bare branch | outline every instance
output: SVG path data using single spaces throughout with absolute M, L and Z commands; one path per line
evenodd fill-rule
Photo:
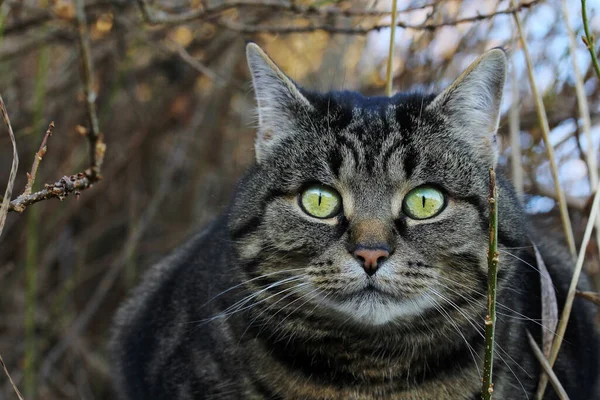
M 293 2 L 287 3 L 275 0 L 267 0 L 255 1 L 241 0 L 226 2 L 210 6 L 200 8 L 180 14 L 172 15 L 159 10 L 152 9 L 148 4 L 147 0 L 137 0 L 143 16 L 146 22 L 152 24 L 179 24 L 189 22 L 195 20 L 203 20 L 212 18 L 233 9 L 246 8 L 253 8 L 266 9 L 279 12 L 283 11 L 308 16 L 312 15 L 323 17 L 341 16 L 342 17 L 380 17 L 392 15 L 392 11 L 384 11 L 372 9 L 348 9 L 328 7 L 302 6 Z M 434 7 L 436 2 L 407 8 L 398 12 L 398 14 Z M 541 0 L 533 0 L 536 2 Z
M 48 139 L 52 134 L 52 130 L 54 127 L 54 122 L 52 121 L 49 126 L 46 132 L 39 149 L 34 158 L 34 163 L 33 161 L 31 172 L 27 174 L 27 183 L 23 193 L 23 195 L 27 196 L 31 194 L 33 186 L 40 163 L 47 150 L 47 146 L 46 144 Z
M 41 201 L 54 198 L 62 200 L 72 194 L 79 195 L 79 192 L 92 186 L 95 181 L 91 174 L 90 169 L 89 169 L 84 172 L 69 176 L 64 176 L 59 180 L 52 184 L 46 184 L 44 189 L 28 195 L 23 194 L 10 202 L 10 211 L 15 211 L 21 213 L 30 205 Z
M 84 82 L 84 89 L 90 129 L 86 135 L 90 144 L 90 160 L 91 158 L 90 173 L 91 177 L 100 176 L 100 170 L 103 160 L 103 158 L 106 147 L 101 136 L 96 109 L 96 99 L 97 95 L 94 88 L 92 64 L 85 10 L 83 0 L 77 0 L 77 15 L 78 35 L 80 47 Z
M 350 17 L 379 17 L 391 15 L 393 12 L 368 9 L 347 9 L 326 7 L 320 8 L 312 6 L 303 6 L 293 3 L 285 3 L 274 0 L 263 0 L 259 2 L 242 0 L 224 3 L 186 12 L 181 14 L 173 15 L 151 9 L 146 0 L 137 0 L 145 21 L 151 24 L 179 24 L 195 20 L 203 20 L 216 18 L 230 9 L 249 8 L 260 8 L 278 12 L 285 11 L 305 16 L 329 17 L 333 16 Z M 228 29 L 243 33 L 256 33 L 260 32 L 281 34 L 307 32 L 322 30 L 333 33 L 348 34 L 364 34 L 390 27 L 391 23 L 377 24 L 366 27 L 350 27 L 316 23 L 312 23 L 305 26 L 296 26 L 246 25 L 231 21 L 221 20 L 219 24 Z M 422 30 L 434 30 L 441 27 L 475 22 L 492 18 L 498 15 L 509 14 L 531 7 L 543 0 L 532 0 L 531 2 L 525 3 L 499 11 L 485 14 L 481 14 L 456 20 L 436 23 L 411 24 L 399 21 L 395 25 L 400 28 Z M 408 8 L 398 12 L 398 14 L 434 7 L 435 2 L 420 6 Z
M 302 26 L 291 26 L 287 25 L 283 26 L 267 25 L 247 25 L 223 20 L 218 23 L 225 28 L 242 33 L 271 33 L 284 34 L 310 32 L 318 30 L 322 30 L 331 33 L 361 35 L 391 27 L 391 23 L 376 24 L 366 27 L 355 27 L 339 26 L 328 24 L 318 24 L 312 23 Z M 498 15 L 511 14 L 532 6 L 543 0 L 534 0 L 530 2 L 522 4 L 518 6 L 486 14 L 480 14 L 455 20 L 436 23 L 411 24 L 400 21 L 396 22 L 396 27 L 407 29 L 422 30 L 432 31 L 445 26 L 453 26 L 490 19 Z

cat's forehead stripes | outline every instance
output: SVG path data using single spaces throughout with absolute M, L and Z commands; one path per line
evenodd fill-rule
M 367 110 L 357 107 L 353 108 L 351 121 L 341 129 L 329 126 L 333 141 L 327 161 L 333 175 L 341 179 L 354 177 L 359 173 L 372 177 L 378 175 L 382 177 L 388 176 L 394 180 L 409 179 L 420 161 L 419 149 L 415 145 L 412 136 L 417 134 L 416 130 L 420 128 L 419 120 L 414 114 L 415 110 L 402 104 L 396 104 L 392 101 Z M 426 104 L 425 99 L 421 98 L 420 104 Z

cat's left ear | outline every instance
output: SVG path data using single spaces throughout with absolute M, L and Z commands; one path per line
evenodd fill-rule
M 504 87 L 507 73 L 507 58 L 503 49 L 495 48 L 482 55 L 445 90 L 434 99 L 427 108 L 430 111 L 443 113 L 451 125 L 451 129 L 457 132 L 489 158 L 491 166 L 496 166 L 498 155 L 498 150 L 496 144 L 496 132 L 498 127 Z
M 258 105 L 259 127 L 255 146 L 257 159 L 259 163 L 267 158 L 277 144 L 284 138 L 294 133 L 295 129 L 294 123 L 296 116 L 304 110 L 314 108 L 291 79 L 284 74 L 259 46 L 254 43 L 249 43 L 246 47 L 247 60 L 252 76 L 254 89 Z

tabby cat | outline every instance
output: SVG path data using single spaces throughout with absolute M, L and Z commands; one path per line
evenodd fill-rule
M 495 48 L 479 58 L 442 94 L 401 93 L 390 97 L 367 97 L 346 90 L 318 94 L 295 85 L 255 43 L 247 44 L 247 56 L 258 104 L 259 127 L 256 142 L 256 162 L 241 181 L 227 211 L 160 264 L 153 267 L 118 314 L 112 346 L 116 384 L 122 399 L 404 399 L 467 400 L 480 398 L 484 322 L 486 302 L 489 167 L 497 165 L 496 138 L 507 65 L 504 51 Z M 564 303 L 573 262 L 562 247 L 532 229 L 510 183 L 498 175 L 500 260 L 497 347 L 494 369 L 494 399 L 533 399 L 541 371 L 526 339 L 527 330 L 542 343 L 540 279 L 531 242 L 538 244 L 556 289 L 559 310 Z M 593 399 L 598 370 L 593 308 L 577 298 L 555 370 L 571 399 Z M 544 398 L 557 398 L 549 385 Z

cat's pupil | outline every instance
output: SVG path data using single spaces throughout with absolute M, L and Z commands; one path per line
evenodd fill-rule
M 319 193 L 318 206 L 320 207 L 322 199 L 322 193 Z
M 422 207 L 425 208 L 426 199 L 425 196 L 422 196 Z

